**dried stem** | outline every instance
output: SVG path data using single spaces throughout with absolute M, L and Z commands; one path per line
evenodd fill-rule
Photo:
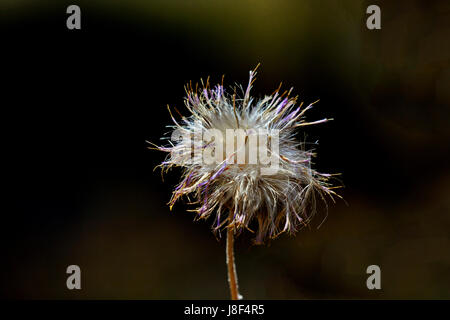
M 234 232 L 233 228 L 228 228 L 227 233 L 226 255 L 226 259 L 228 272 L 228 280 L 230 291 L 231 296 L 231 300 L 238 300 L 240 296 L 238 290 L 238 283 L 235 264 L 234 259 Z

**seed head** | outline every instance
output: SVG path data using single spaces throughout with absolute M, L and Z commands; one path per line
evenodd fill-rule
M 250 93 L 256 74 L 256 69 L 250 72 L 249 83 L 245 90 L 240 86 L 231 87 L 231 93 L 225 92 L 223 82 L 211 88 L 208 80 L 202 87 L 193 89 L 191 84 L 186 86 L 185 105 L 190 114 L 177 122 L 169 109 L 173 123 L 172 140 L 169 146 L 156 146 L 157 149 L 169 153 L 166 159 L 160 166 L 163 172 L 174 166 L 182 167 L 183 173 L 181 181 L 174 191 L 169 203 L 170 209 L 181 196 L 193 196 L 197 218 L 205 219 L 214 216 L 213 229 L 216 233 L 223 228 L 232 228 L 237 232 L 247 229 L 256 233 L 256 242 L 260 243 L 269 238 L 275 238 L 283 232 L 294 233 L 301 227 L 308 224 L 316 211 L 316 201 L 318 197 L 325 201 L 325 195 L 335 196 L 328 181 L 331 175 L 320 173 L 311 168 L 312 151 L 306 149 L 306 143 L 297 140 L 296 135 L 298 128 L 329 121 L 325 119 L 306 123 L 304 116 L 314 103 L 304 107 L 302 102 L 296 107 L 297 97 L 290 98 L 291 89 L 280 94 L 280 87 L 272 94 L 261 99 L 253 98 Z M 216 160 L 215 162 L 206 161 L 206 154 Z M 235 91 L 241 91 L 240 97 Z M 254 224 L 257 230 L 252 230 Z

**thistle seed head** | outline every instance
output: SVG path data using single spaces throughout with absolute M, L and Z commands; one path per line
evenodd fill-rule
M 237 232 L 247 229 L 256 233 L 256 242 L 260 243 L 269 238 L 274 238 L 284 232 L 295 233 L 299 228 L 308 224 L 316 211 L 316 200 L 335 195 L 329 182 L 330 174 L 320 173 L 311 168 L 312 151 L 306 149 L 306 143 L 297 140 L 296 135 L 298 128 L 329 121 L 325 119 L 306 123 L 304 116 L 314 103 L 304 106 L 302 102 L 297 106 L 297 97 L 290 97 L 291 90 L 280 93 L 280 87 L 272 94 L 261 99 L 254 99 L 250 93 L 256 74 L 256 69 L 250 72 L 248 85 L 245 90 L 240 86 L 232 87 L 230 93 L 225 92 L 223 83 L 210 88 L 209 79 L 194 89 L 191 84 L 186 86 L 185 105 L 190 114 L 188 117 L 181 116 L 177 122 L 169 107 L 170 114 L 174 124 L 170 126 L 172 130 L 172 140 L 168 146 L 156 146 L 157 149 L 168 153 L 166 159 L 160 166 L 163 172 L 174 166 L 182 167 L 183 173 L 181 181 L 174 191 L 169 204 L 171 208 L 178 199 L 184 195 L 196 205 L 197 218 L 205 219 L 214 216 L 213 230 L 217 232 L 224 228 L 232 228 Z M 256 230 L 251 230 L 255 224 Z

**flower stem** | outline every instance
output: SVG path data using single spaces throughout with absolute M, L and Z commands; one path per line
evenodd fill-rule
M 228 273 L 228 280 L 230 291 L 231 296 L 231 300 L 239 300 L 238 283 L 235 264 L 234 259 L 234 232 L 233 228 L 228 228 L 227 233 L 226 254 L 226 258 Z

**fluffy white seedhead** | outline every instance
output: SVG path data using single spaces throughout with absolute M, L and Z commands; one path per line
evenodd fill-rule
M 280 94 L 279 89 L 271 95 L 259 100 L 254 99 L 250 93 L 257 69 L 250 71 L 249 83 L 245 91 L 240 86 L 231 88 L 231 93 L 226 93 L 222 83 L 210 89 L 209 80 L 199 88 L 193 89 L 191 84 L 186 87 L 185 105 L 190 113 L 190 117 L 182 117 L 179 122 L 171 115 L 174 124 L 171 145 L 163 147 L 157 146 L 159 150 L 168 152 L 168 157 L 160 166 L 166 170 L 174 166 L 183 167 L 183 176 L 181 182 L 175 189 L 169 203 L 170 209 L 181 196 L 194 196 L 198 218 L 206 218 L 214 216 L 213 228 L 216 232 L 224 228 L 232 228 L 237 232 L 248 229 L 256 233 L 256 242 L 261 243 L 267 238 L 274 238 L 284 232 L 293 233 L 310 221 L 316 210 L 317 196 L 324 200 L 324 195 L 335 195 L 327 181 L 331 175 L 319 173 L 311 168 L 312 151 L 305 149 L 305 144 L 296 139 L 296 132 L 298 127 L 325 122 L 327 119 L 311 122 L 304 122 L 304 114 L 314 103 L 305 107 L 301 104 L 296 107 L 297 97 L 289 98 L 291 90 Z M 258 132 L 266 133 L 254 139 Z M 237 89 L 242 92 L 240 98 L 236 93 Z M 227 132 L 234 132 L 234 136 L 227 136 Z M 267 156 L 263 162 L 263 153 Z

